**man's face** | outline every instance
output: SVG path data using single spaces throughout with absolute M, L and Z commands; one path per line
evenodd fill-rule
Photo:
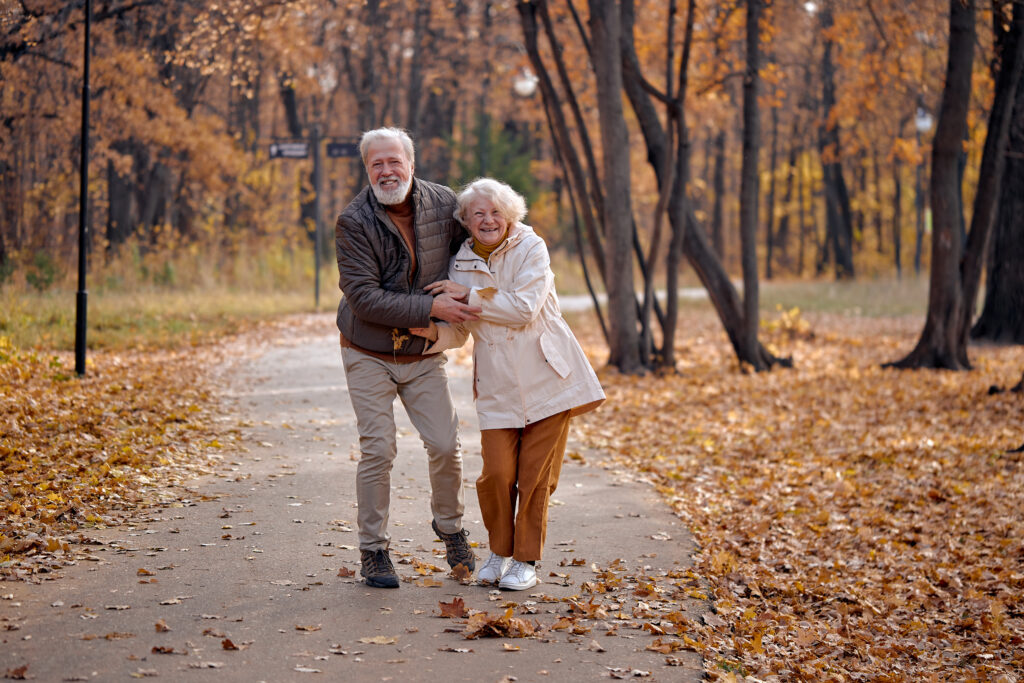
M 366 159 L 366 169 L 372 190 L 380 203 L 386 205 L 401 204 L 406 198 L 410 189 L 415 165 L 410 162 L 400 141 L 386 138 L 375 141 L 368 147 Z

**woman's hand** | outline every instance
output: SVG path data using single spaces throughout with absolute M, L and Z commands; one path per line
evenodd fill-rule
M 436 341 L 438 337 L 438 332 L 436 324 L 432 321 L 430 321 L 429 327 L 419 328 L 409 328 L 409 332 L 414 335 L 423 337 L 431 341 Z
M 448 294 L 454 299 L 463 303 L 468 303 L 468 299 L 470 292 L 470 288 L 447 279 L 434 282 L 425 287 L 425 291 L 434 296 L 442 294 Z

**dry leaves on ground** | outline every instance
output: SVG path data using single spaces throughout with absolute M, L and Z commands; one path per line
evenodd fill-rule
M 0 337 L 0 465 L 5 479 L 0 494 L 0 573 L 9 578 L 25 578 L 58 566 L 72 555 L 72 547 L 88 529 L 121 523 L 134 511 L 151 504 L 171 502 L 183 492 L 172 487 L 213 467 L 225 435 L 214 430 L 211 412 L 213 401 L 205 375 L 213 350 L 161 351 L 92 354 L 85 378 L 74 377 L 73 360 L 67 353 L 47 354 L 14 350 Z
M 810 328 L 784 325 L 768 330 L 768 339 L 795 357 L 795 369 L 756 374 L 741 373 L 715 318 L 697 314 L 680 341 L 678 376 L 637 378 L 603 373 L 608 403 L 576 424 L 580 436 L 592 447 L 603 450 L 656 485 L 698 539 L 697 571 L 710 590 L 716 612 L 695 630 L 709 676 L 727 678 L 746 675 L 765 680 L 1016 680 L 1024 665 L 1024 462 L 1006 451 L 1021 442 L 1022 394 L 988 394 L 989 386 L 1013 384 L 1024 365 L 1021 347 L 980 347 L 970 350 L 976 370 L 965 372 L 883 370 L 882 363 L 898 359 L 914 346 L 921 319 L 810 318 Z

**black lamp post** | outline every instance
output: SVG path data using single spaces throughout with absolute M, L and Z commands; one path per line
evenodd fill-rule
M 88 204 L 88 159 L 89 137 L 90 62 L 90 46 L 91 0 L 85 1 L 84 46 L 84 65 L 82 93 L 80 172 L 79 230 L 78 287 L 76 298 L 75 370 L 78 376 L 85 375 L 86 355 L 87 307 L 86 273 L 87 269 L 87 256 L 89 237 Z

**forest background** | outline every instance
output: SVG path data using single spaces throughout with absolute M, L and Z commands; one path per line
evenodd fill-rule
M 1021 439 L 1009 426 L 1020 405 L 1013 395 L 987 389 L 1012 383 L 1022 366 L 1024 267 L 1024 118 L 1019 83 L 1021 3 L 870 0 L 691 2 L 386 2 L 99 0 L 93 3 L 88 204 L 91 349 L 110 349 L 93 367 L 103 380 L 144 367 L 124 361 L 134 348 L 178 349 L 277 313 L 312 310 L 314 280 L 325 283 L 316 310 L 335 307 L 332 219 L 365 182 L 359 160 L 344 149 L 364 130 L 386 123 L 408 128 L 417 143 L 417 175 L 455 187 L 482 174 L 500 177 L 528 197 L 531 222 L 552 246 L 561 294 L 590 293 L 600 305 L 578 324 L 596 359 L 624 372 L 602 374 L 617 407 L 586 431 L 590 439 L 656 479 L 706 547 L 698 566 L 731 635 L 702 624 L 678 624 L 680 646 L 701 648 L 715 674 L 776 672 L 789 665 L 808 678 L 861 667 L 968 667 L 979 677 L 1021 669 L 1007 645 L 1020 642 L 1022 568 L 1020 470 L 1003 452 Z M 26 484 L 9 488 L 3 550 L 20 555 L 52 548 L 53 511 L 72 497 L 39 498 L 40 463 L 24 456 L 29 423 L 14 388 L 68 391 L 65 354 L 72 347 L 78 232 L 85 1 L 0 0 L 0 344 L 5 372 L 5 474 Z M 983 285 L 960 305 L 975 336 L 1004 344 L 921 357 L 937 289 L 957 279 L 972 235 L 982 235 Z M 121 453 L 57 446 L 42 462 L 80 455 L 83 471 L 149 471 L 164 438 L 122 444 Z M 935 205 L 936 147 L 957 102 L 962 123 L 953 155 L 954 211 Z M 810 543 L 820 552 L 869 553 L 846 568 L 851 585 L 822 563 L 765 562 L 766 547 Z M 934 550 L 922 578 L 902 565 L 931 529 L 949 526 L 950 500 L 961 500 L 958 541 Z M 768 526 L 733 520 L 736 491 L 768 483 L 781 497 L 759 501 Z M 1009 97 L 1000 186 L 985 163 L 1000 92 Z M 903 359 L 912 365 L 974 367 L 974 373 L 908 375 L 880 367 Z M 271 158 L 272 144 L 320 144 L 320 158 Z M 184 407 L 152 406 L 186 425 L 204 398 L 188 392 Z M 893 491 L 863 513 L 826 511 L 834 499 L 846 504 Z M 989 231 L 974 230 L 985 188 L 995 193 Z M 891 434 L 877 427 L 903 410 L 921 418 Z M 95 417 L 68 427 L 108 436 L 119 429 Z M 703 286 L 711 306 L 679 300 L 683 285 Z M 960 92 L 948 103 L 954 52 L 960 57 Z M 680 414 L 702 415 L 686 433 L 671 429 Z M 632 427 L 641 424 L 660 438 L 636 443 Z M 853 548 L 833 538 L 844 526 L 854 529 Z M 691 507 L 694 488 L 717 503 Z M 776 423 L 801 426 L 785 440 Z M 853 627 L 880 617 L 888 626 Z M 791 370 L 746 374 L 791 363 Z M 848 649 L 827 655 L 838 637 Z M 957 239 L 932 240 L 936 228 Z

